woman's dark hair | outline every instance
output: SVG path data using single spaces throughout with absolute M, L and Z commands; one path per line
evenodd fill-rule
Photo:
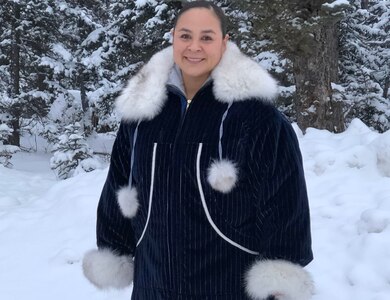
M 188 2 L 184 3 L 181 9 L 175 19 L 174 24 L 174 29 L 176 26 L 178 21 L 182 14 L 191 9 L 196 8 L 205 8 L 213 11 L 219 20 L 220 22 L 222 34 L 224 38 L 227 33 L 227 20 L 226 16 L 221 8 L 215 4 L 209 1 L 190 1 L 192 2 Z

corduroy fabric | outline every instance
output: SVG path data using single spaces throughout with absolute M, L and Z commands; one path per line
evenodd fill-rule
M 187 111 L 183 114 L 181 109 L 183 96 L 175 89 L 168 89 L 168 98 L 161 112 L 151 120 L 140 122 L 135 150 L 130 147 L 136 124 L 122 122 L 113 149 L 109 172 L 98 207 L 97 240 L 99 247 L 112 249 L 115 253 L 133 255 L 135 259 L 133 300 L 181 299 L 186 300 L 213 299 L 218 300 L 249 300 L 244 291 L 244 276 L 249 267 L 259 259 L 284 259 L 304 266 L 312 260 L 308 202 L 300 153 L 296 137 L 290 124 L 272 105 L 256 100 L 250 100 L 233 103 L 223 123 L 222 156 L 234 162 L 238 170 L 238 180 L 233 190 L 225 194 L 214 190 L 207 181 L 207 171 L 211 163 L 219 158 L 219 132 L 222 117 L 228 104 L 215 101 L 211 81 L 197 93 Z M 138 190 L 139 208 L 136 216 L 130 220 L 121 215 L 116 200 L 116 191 L 129 182 L 129 160 L 134 150 L 133 184 Z M 202 205 L 197 178 L 197 159 L 200 143 L 202 147 L 199 164 L 201 186 L 211 218 L 220 231 L 228 238 L 248 249 L 259 252 L 258 256 L 246 252 L 227 242 L 211 226 Z M 147 221 L 149 206 L 153 151 L 156 144 L 154 187 L 150 219 L 141 243 L 136 247 Z

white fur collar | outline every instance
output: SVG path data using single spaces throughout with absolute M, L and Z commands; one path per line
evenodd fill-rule
M 277 83 L 271 76 L 254 61 L 242 53 L 234 43 L 228 42 L 227 48 L 219 64 L 213 71 L 211 75 L 214 84 L 212 89 L 217 100 L 226 103 L 251 99 L 258 99 L 261 101 L 270 101 L 277 96 Z M 132 121 L 145 120 L 149 120 L 156 116 L 161 110 L 167 97 L 166 85 L 171 70 L 174 65 L 172 45 L 154 55 L 146 65 L 133 77 L 129 81 L 126 87 L 116 101 L 116 108 L 125 120 Z

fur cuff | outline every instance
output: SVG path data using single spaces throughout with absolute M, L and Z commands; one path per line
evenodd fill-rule
M 95 286 L 100 289 L 116 288 L 117 289 L 125 288 L 131 284 L 133 280 L 133 262 L 131 256 L 119 256 L 107 249 L 102 249 L 100 250 L 92 250 L 86 253 L 83 259 L 82 265 L 84 276 Z
M 211 165 L 208 170 L 208 175 L 207 179 L 212 188 L 218 191 L 223 193 L 227 193 L 231 191 L 235 186 L 237 181 L 238 173 L 237 169 L 234 163 L 230 161 L 225 159 L 214 161 Z
M 310 274 L 300 266 L 287 261 L 279 260 L 263 260 L 255 263 L 249 270 L 246 275 L 246 292 L 251 298 L 256 300 L 265 299 L 270 296 L 275 296 L 276 299 L 281 300 L 306 300 L 310 299 L 314 291 L 314 286 Z
M 125 186 L 120 189 L 117 193 L 117 200 L 121 211 L 124 216 L 128 218 L 131 218 L 135 216 L 138 210 L 139 204 L 137 191 L 135 187 Z

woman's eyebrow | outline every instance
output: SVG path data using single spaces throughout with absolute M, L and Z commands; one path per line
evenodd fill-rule
M 216 34 L 214 30 L 210 29 L 206 29 L 208 30 L 202 30 L 201 33 L 204 34 Z M 184 32 L 192 33 L 192 31 L 186 28 L 182 28 L 177 31 Z
M 216 34 L 215 31 L 211 30 L 213 29 L 207 29 L 209 30 L 205 30 L 201 31 L 201 33 L 206 34 Z
M 184 28 L 182 28 L 177 31 L 191 32 L 191 30 Z

